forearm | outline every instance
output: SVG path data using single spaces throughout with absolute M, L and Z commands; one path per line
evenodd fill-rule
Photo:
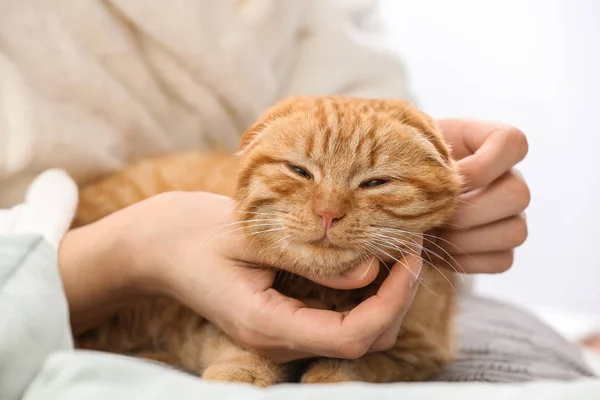
M 136 270 L 130 261 L 129 241 L 126 233 L 114 218 L 109 217 L 90 225 L 67 232 L 59 247 L 59 267 L 69 305 L 72 330 L 75 335 L 101 322 L 112 314 L 121 306 L 133 300 L 140 295 Z

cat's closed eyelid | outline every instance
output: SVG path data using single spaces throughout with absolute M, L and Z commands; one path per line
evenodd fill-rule
M 297 175 L 307 179 L 313 179 L 313 175 L 305 168 L 292 163 L 286 163 L 287 168 L 293 172 Z
M 391 179 L 389 178 L 385 178 L 381 177 L 383 178 L 375 178 L 366 180 L 360 183 L 359 188 L 364 189 L 368 189 L 382 186 L 387 184 L 390 183 Z

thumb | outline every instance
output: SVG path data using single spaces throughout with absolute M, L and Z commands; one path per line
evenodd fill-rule
M 377 259 L 372 258 L 363 261 L 355 268 L 351 271 L 343 275 L 330 277 L 322 277 L 311 275 L 303 276 L 306 278 L 321 285 L 335 289 L 342 290 L 348 290 L 361 288 L 366 286 L 373 282 L 378 275 L 380 266 Z

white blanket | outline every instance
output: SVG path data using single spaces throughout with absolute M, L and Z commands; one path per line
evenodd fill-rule
M 195 399 L 246 400 L 278 400 L 329 400 L 333 399 L 356 400 L 360 399 L 397 400 L 407 399 L 440 400 L 598 400 L 600 393 L 600 380 L 582 380 L 568 383 L 551 381 L 523 384 L 504 384 L 468 383 L 464 384 L 440 383 L 389 384 L 380 385 L 353 383 L 330 385 L 280 385 L 264 390 L 241 384 L 221 384 L 204 382 L 195 377 L 144 362 L 107 355 L 81 352 L 75 353 L 59 352 L 49 358 L 40 374 L 27 392 L 23 400 L 102 400 L 139 399 L 150 400 L 159 399 L 180 400 Z

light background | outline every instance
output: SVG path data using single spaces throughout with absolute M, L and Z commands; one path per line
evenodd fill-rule
M 533 199 L 527 214 L 530 229 L 528 242 L 518 250 L 516 263 L 512 270 L 502 275 L 477 277 L 477 288 L 482 292 L 532 306 L 557 307 L 571 311 L 600 313 L 600 138 L 597 121 L 600 108 L 600 0 L 383 0 L 381 4 L 383 15 L 392 34 L 394 44 L 406 61 L 412 89 L 424 109 L 436 116 L 464 116 L 498 120 L 516 125 L 527 134 L 530 144 L 530 155 L 520 167 L 531 187 Z

